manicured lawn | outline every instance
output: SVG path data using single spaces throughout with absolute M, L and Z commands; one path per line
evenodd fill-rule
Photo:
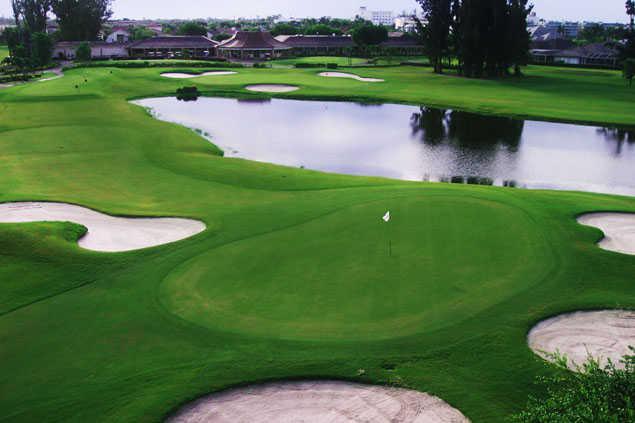
M 0 45 L 0 61 L 1 61 L 9 55 L 8 47 L 5 45 Z
M 64 201 L 119 215 L 191 217 L 205 222 L 209 230 L 191 239 L 152 249 L 120 254 L 102 254 L 81 250 L 75 243 L 79 227 L 69 223 L 0 225 L 0 421 L 157 421 L 189 399 L 233 385 L 272 379 L 326 377 L 395 384 L 436 394 L 477 422 L 498 422 L 524 405 L 528 394 L 538 394 L 533 378 L 550 371 L 526 346 L 526 332 L 536 321 L 561 312 L 589 308 L 635 307 L 635 257 L 601 251 L 595 244 L 601 232 L 576 224 L 575 215 L 593 210 L 635 211 L 635 199 L 601 195 L 407 182 L 327 174 L 221 157 L 217 148 L 187 129 L 155 120 L 127 99 L 172 94 L 178 86 L 195 84 L 208 95 L 255 96 L 241 88 L 250 83 L 297 83 L 302 89 L 285 97 L 390 101 L 433 104 L 485 112 L 548 118 L 635 124 L 635 91 L 627 89 L 618 72 L 529 68 L 525 80 L 477 81 L 434 75 L 422 68 L 357 69 L 359 75 L 383 78 L 387 82 L 372 84 L 318 77 L 315 70 L 275 69 L 238 69 L 239 75 L 178 81 L 160 77 L 161 69 L 78 69 L 57 80 L 0 90 L 0 202 L 34 200 Z M 386 210 L 394 212 L 389 226 L 379 220 Z M 387 241 L 392 240 L 393 256 L 388 256 Z
M 282 59 L 276 60 L 272 62 L 273 64 L 288 65 L 294 65 L 298 63 L 323 64 L 331 63 L 335 63 L 341 66 L 354 65 L 362 64 L 367 62 L 367 59 L 359 58 L 352 58 L 332 56 L 315 56 L 313 57 L 305 57 L 289 59 Z

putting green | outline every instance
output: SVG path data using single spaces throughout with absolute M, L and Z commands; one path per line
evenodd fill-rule
M 170 274 L 162 285 L 161 296 L 167 308 L 183 318 L 212 328 L 255 335 L 297 339 L 385 339 L 434 330 L 456 323 L 540 281 L 552 266 L 544 236 L 520 209 L 490 200 L 431 194 L 402 199 L 369 203 L 344 209 L 301 225 L 229 244 L 196 257 Z M 394 220 L 386 224 L 379 218 L 390 208 Z M 388 243 L 395 239 L 391 256 Z

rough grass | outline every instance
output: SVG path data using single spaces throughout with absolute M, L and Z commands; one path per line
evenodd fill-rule
M 81 250 L 74 244 L 82 229 L 69 223 L 0 225 L 0 421 L 158 421 L 185 401 L 234 385 L 271 379 L 325 377 L 398 384 L 441 396 L 476 422 L 496 422 L 521 409 L 530 393 L 536 394 L 535 376 L 549 371 L 526 347 L 526 333 L 533 323 L 557 313 L 586 308 L 635 307 L 635 257 L 603 251 L 593 244 L 602 236 L 598 230 L 576 224 L 575 215 L 591 211 L 635 211 L 635 199 L 603 195 L 405 182 L 327 174 L 221 157 L 217 149 L 188 129 L 152 119 L 143 109 L 128 103 L 129 98 L 171 94 L 186 82 L 159 77 L 161 69 L 78 69 L 57 80 L 0 90 L 0 201 L 41 200 L 67 201 L 115 214 L 188 217 L 203 220 L 210 230 L 191 239 L 172 245 L 122 254 L 102 254 Z M 618 73 L 578 75 L 555 69 L 531 68 L 524 80 L 474 81 L 435 75 L 418 68 L 363 69 L 359 74 L 387 79 L 385 85 L 321 78 L 311 71 L 243 69 L 236 76 L 199 78 L 195 85 L 210 95 L 250 96 L 242 87 L 250 83 L 292 83 L 303 87 L 294 97 L 370 99 L 417 103 L 424 101 L 478 111 L 549 118 L 634 123 L 633 91 L 626 90 Z M 387 208 L 393 211 L 394 221 L 388 226 L 379 220 Z M 387 239 L 393 240 L 393 257 L 387 256 Z

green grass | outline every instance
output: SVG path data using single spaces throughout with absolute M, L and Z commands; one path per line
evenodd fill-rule
M 162 69 L 74 69 L 61 79 L 0 90 L 0 201 L 46 200 L 76 203 L 112 214 L 191 217 L 205 221 L 209 230 L 191 239 L 157 248 L 122 254 L 102 254 L 81 250 L 75 242 L 82 228 L 69 223 L 0 225 L 0 421 L 159 421 L 174 408 L 198 396 L 234 385 L 273 379 L 326 377 L 395 384 L 439 395 L 477 422 L 497 422 L 524 406 L 527 395 L 540 393 L 531 381 L 550 370 L 526 348 L 526 331 L 537 321 L 560 312 L 591 308 L 635 307 L 635 257 L 606 252 L 595 246 L 601 232 L 575 223 L 576 214 L 596 210 L 635 211 L 635 199 L 601 195 L 407 182 L 335 175 L 220 157 L 218 149 L 187 129 L 153 119 L 127 99 L 170 94 L 187 82 L 159 77 Z M 208 95 L 254 96 L 241 88 L 250 83 L 292 83 L 303 88 L 289 97 L 430 103 L 476 111 L 557 119 L 635 124 L 635 91 L 628 91 L 617 72 L 530 68 L 524 80 L 478 81 L 432 75 L 427 69 L 405 68 L 359 69 L 358 74 L 386 79 L 382 84 L 323 78 L 310 70 L 239 69 L 237 76 L 197 78 L 195 84 Z M 394 221 L 386 226 L 379 219 L 388 208 L 393 211 Z M 387 239 L 393 242 L 393 257 L 387 257 Z
M 8 57 L 9 53 L 8 47 L 5 45 L 0 45 L 0 60 L 1 62 L 4 58 Z
M 334 56 L 315 56 L 313 57 L 304 57 L 288 59 L 280 59 L 272 61 L 273 64 L 286 65 L 294 65 L 299 63 L 320 64 L 324 64 L 333 63 L 337 64 L 341 66 L 356 65 L 362 64 L 367 62 L 367 59 L 359 58 L 353 58 Z

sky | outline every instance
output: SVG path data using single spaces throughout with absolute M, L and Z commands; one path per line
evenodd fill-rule
M 113 7 L 116 18 L 200 18 L 211 17 L 228 18 L 266 16 L 281 14 L 287 17 L 319 17 L 323 16 L 342 17 L 353 17 L 361 6 L 366 6 L 372 10 L 391 10 L 396 13 L 403 11 L 412 11 L 417 4 L 412 0 L 255 0 L 114 0 Z M 533 0 L 538 16 L 546 19 L 559 20 L 621 22 L 627 21 L 624 9 L 624 0 Z M 11 13 L 11 0 L 0 0 L 0 16 L 10 17 Z

